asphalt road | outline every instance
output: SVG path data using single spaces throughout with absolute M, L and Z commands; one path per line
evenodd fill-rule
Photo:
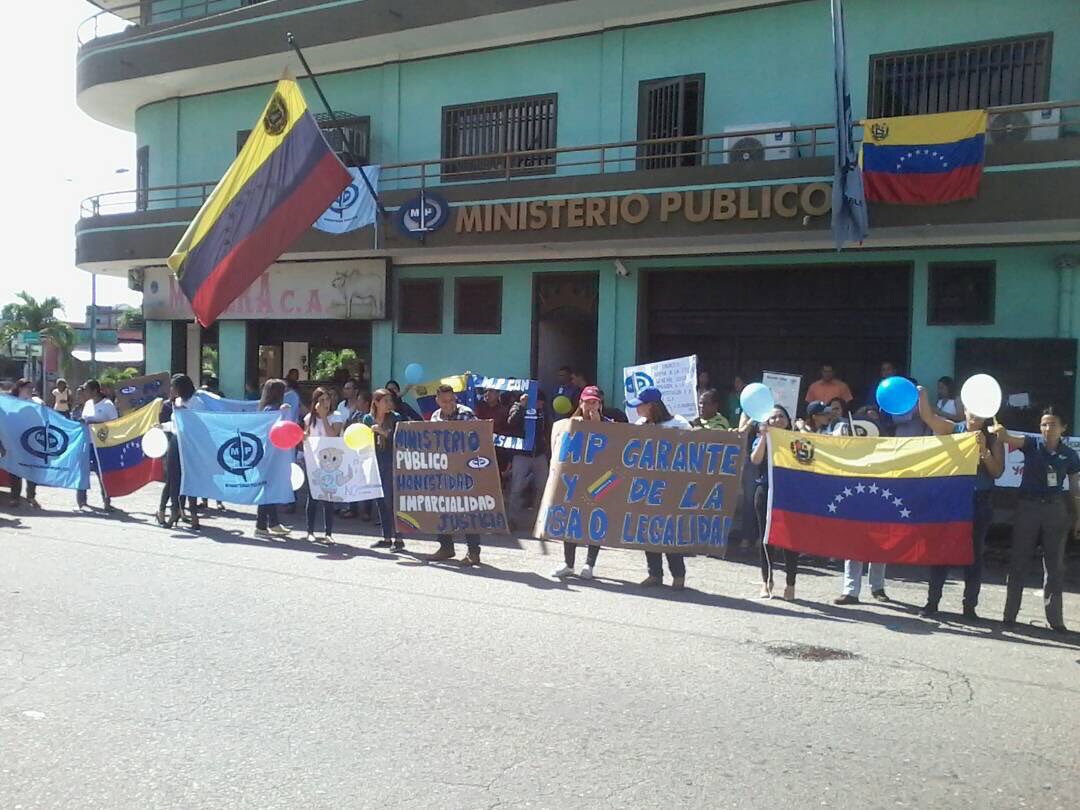
M 356 550 L 339 552 L 299 542 L 255 541 L 251 510 L 212 517 L 200 535 L 153 526 L 151 491 L 117 503 L 130 512 L 113 516 L 72 514 L 70 493 L 41 491 L 46 512 L 0 511 L 0 808 L 564 808 L 639 807 L 1076 808 L 1080 785 L 1080 634 L 1054 635 L 1042 622 L 1040 593 L 1028 590 L 1017 630 L 1005 633 L 997 621 L 968 626 L 954 614 L 929 622 L 914 615 L 926 595 L 923 573 L 909 570 L 887 582 L 892 603 L 834 607 L 840 574 L 820 567 L 803 571 L 796 603 L 758 600 L 754 561 L 689 560 L 688 591 L 639 589 L 645 561 L 632 552 L 602 552 L 596 582 L 552 581 L 562 548 L 508 539 L 484 551 L 485 567 L 472 571 L 367 549 L 372 538 L 338 533 Z M 988 584 L 979 612 L 999 619 L 1004 595 L 1001 584 Z M 1066 596 L 1065 618 L 1080 629 L 1080 596 Z M 959 612 L 960 587 L 950 581 L 942 607 Z M 409 551 L 433 551 L 434 543 L 411 541 Z

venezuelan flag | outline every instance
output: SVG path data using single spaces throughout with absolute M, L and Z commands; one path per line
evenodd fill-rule
M 142 449 L 142 437 L 160 422 L 162 403 L 160 398 L 118 419 L 90 426 L 95 447 L 98 473 L 105 491 L 111 497 L 120 497 L 131 494 L 151 482 L 164 480 L 164 458 L 151 459 L 145 456 Z
M 280 80 L 271 99 L 240 153 L 203 205 L 168 260 L 199 322 L 206 327 L 298 239 L 353 180 L 327 143 L 295 80 Z
M 987 116 L 986 110 L 863 120 L 864 139 L 861 155 L 866 200 L 878 202 L 921 205 L 943 203 L 976 197 L 983 170 Z
M 438 408 L 435 398 L 436 390 L 441 384 L 449 385 L 454 391 L 459 403 L 466 404 L 468 381 L 467 375 L 453 375 L 436 380 L 411 386 L 412 391 L 417 403 L 419 412 L 425 420 L 429 420 L 431 416 Z
M 966 565 L 972 562 L 972 529 L 975 476 L 980 456 L 976 434 L 907 438 L 840 437 L 770 430 L 768 544 L 819 556 L 875 562 L 927 565 Z

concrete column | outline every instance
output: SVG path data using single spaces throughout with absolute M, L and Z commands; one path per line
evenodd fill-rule
M 373 389 L 379 387 L 386 381 L 395 377 L 393 343 L 394 328 L 391 319 L 372 322 L 371 357 L 371 384 Z M 398 370 L 403 373 L 403 368 Z
M 219 381 L 221 392 L 226 398 L 243 399 L 245 394 L 245 381 L 248 367 L 249 331 L 247 321 L 218 321 Z
M 172 321 L 148 320 L 145 324 L 145 370 L 147 374 L 172 373 L 174 368 L 172 333 Z

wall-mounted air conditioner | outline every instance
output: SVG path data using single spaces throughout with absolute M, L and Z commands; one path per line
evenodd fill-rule
M 997 144 L 1030 141 L 1055 140 L 1060 137 L 1061 108 L 1048 107 L 1039 109 L 1017 109 L 1013 110 L 1006 108 L 990 113 L 988 124 L 988 138 L 990 143 Z
M 750 124 L 725 127 L 724 132 L 742 133 L 758 131 L 758 134 L 735 134 L 722 140 L 727 163 L 736 163 L 752 161 L 790 159 L 796 157 L 796 148 L 794 144 L 794 133 L 790 130 L 791 122 L 774 122 L 762 124 Z

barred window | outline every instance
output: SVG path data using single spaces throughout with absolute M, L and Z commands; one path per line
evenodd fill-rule
M 484 157 L 509 153 L 556 148 L 556 132 L 557 94 L 469 104 L 443 108 L 442 157 L 451 161 L 443 164 L 443 175 L 456 175 L 459 180 L 481 179 L 506 175 L 515 176 L 553 173 L 555 169 L 555 155 L 530 155 L 509 158 Z
M 873 55 L 870 59 L 870 87 L 868 116 L 872 118 L 957 111 L 1048 101 L 1052 34 L 1045 33 L 1028 36 L 919 50 Z
M 357 167 L 365 166 L 370 163 L 369 145 L 370 139 L 370 117 L 344 112 L 335 112 L 336 124 L 327 113 L 316 113 L 315 117 L 329 144 L 345 165 Z M 236 132 L 236 155 L 242 150 L 252 130 L 244 129 Z
M 929 265 L 927 325 L 993 324 L 995 319 L 995 285 L 996 270 L 994 262 L 959 262 L 955 263 L 933 263 Z
M 704 94 L 704 73 L 686 76 L 641 82 L 639 86 L 638 113 L 638 140 L 655 140 L 702 134 Z M 701 141 L 682 141 L 673 143 L 643 144 L 638 147 L 638 169 L 645 169 L 700 165 L 701 161 Z

